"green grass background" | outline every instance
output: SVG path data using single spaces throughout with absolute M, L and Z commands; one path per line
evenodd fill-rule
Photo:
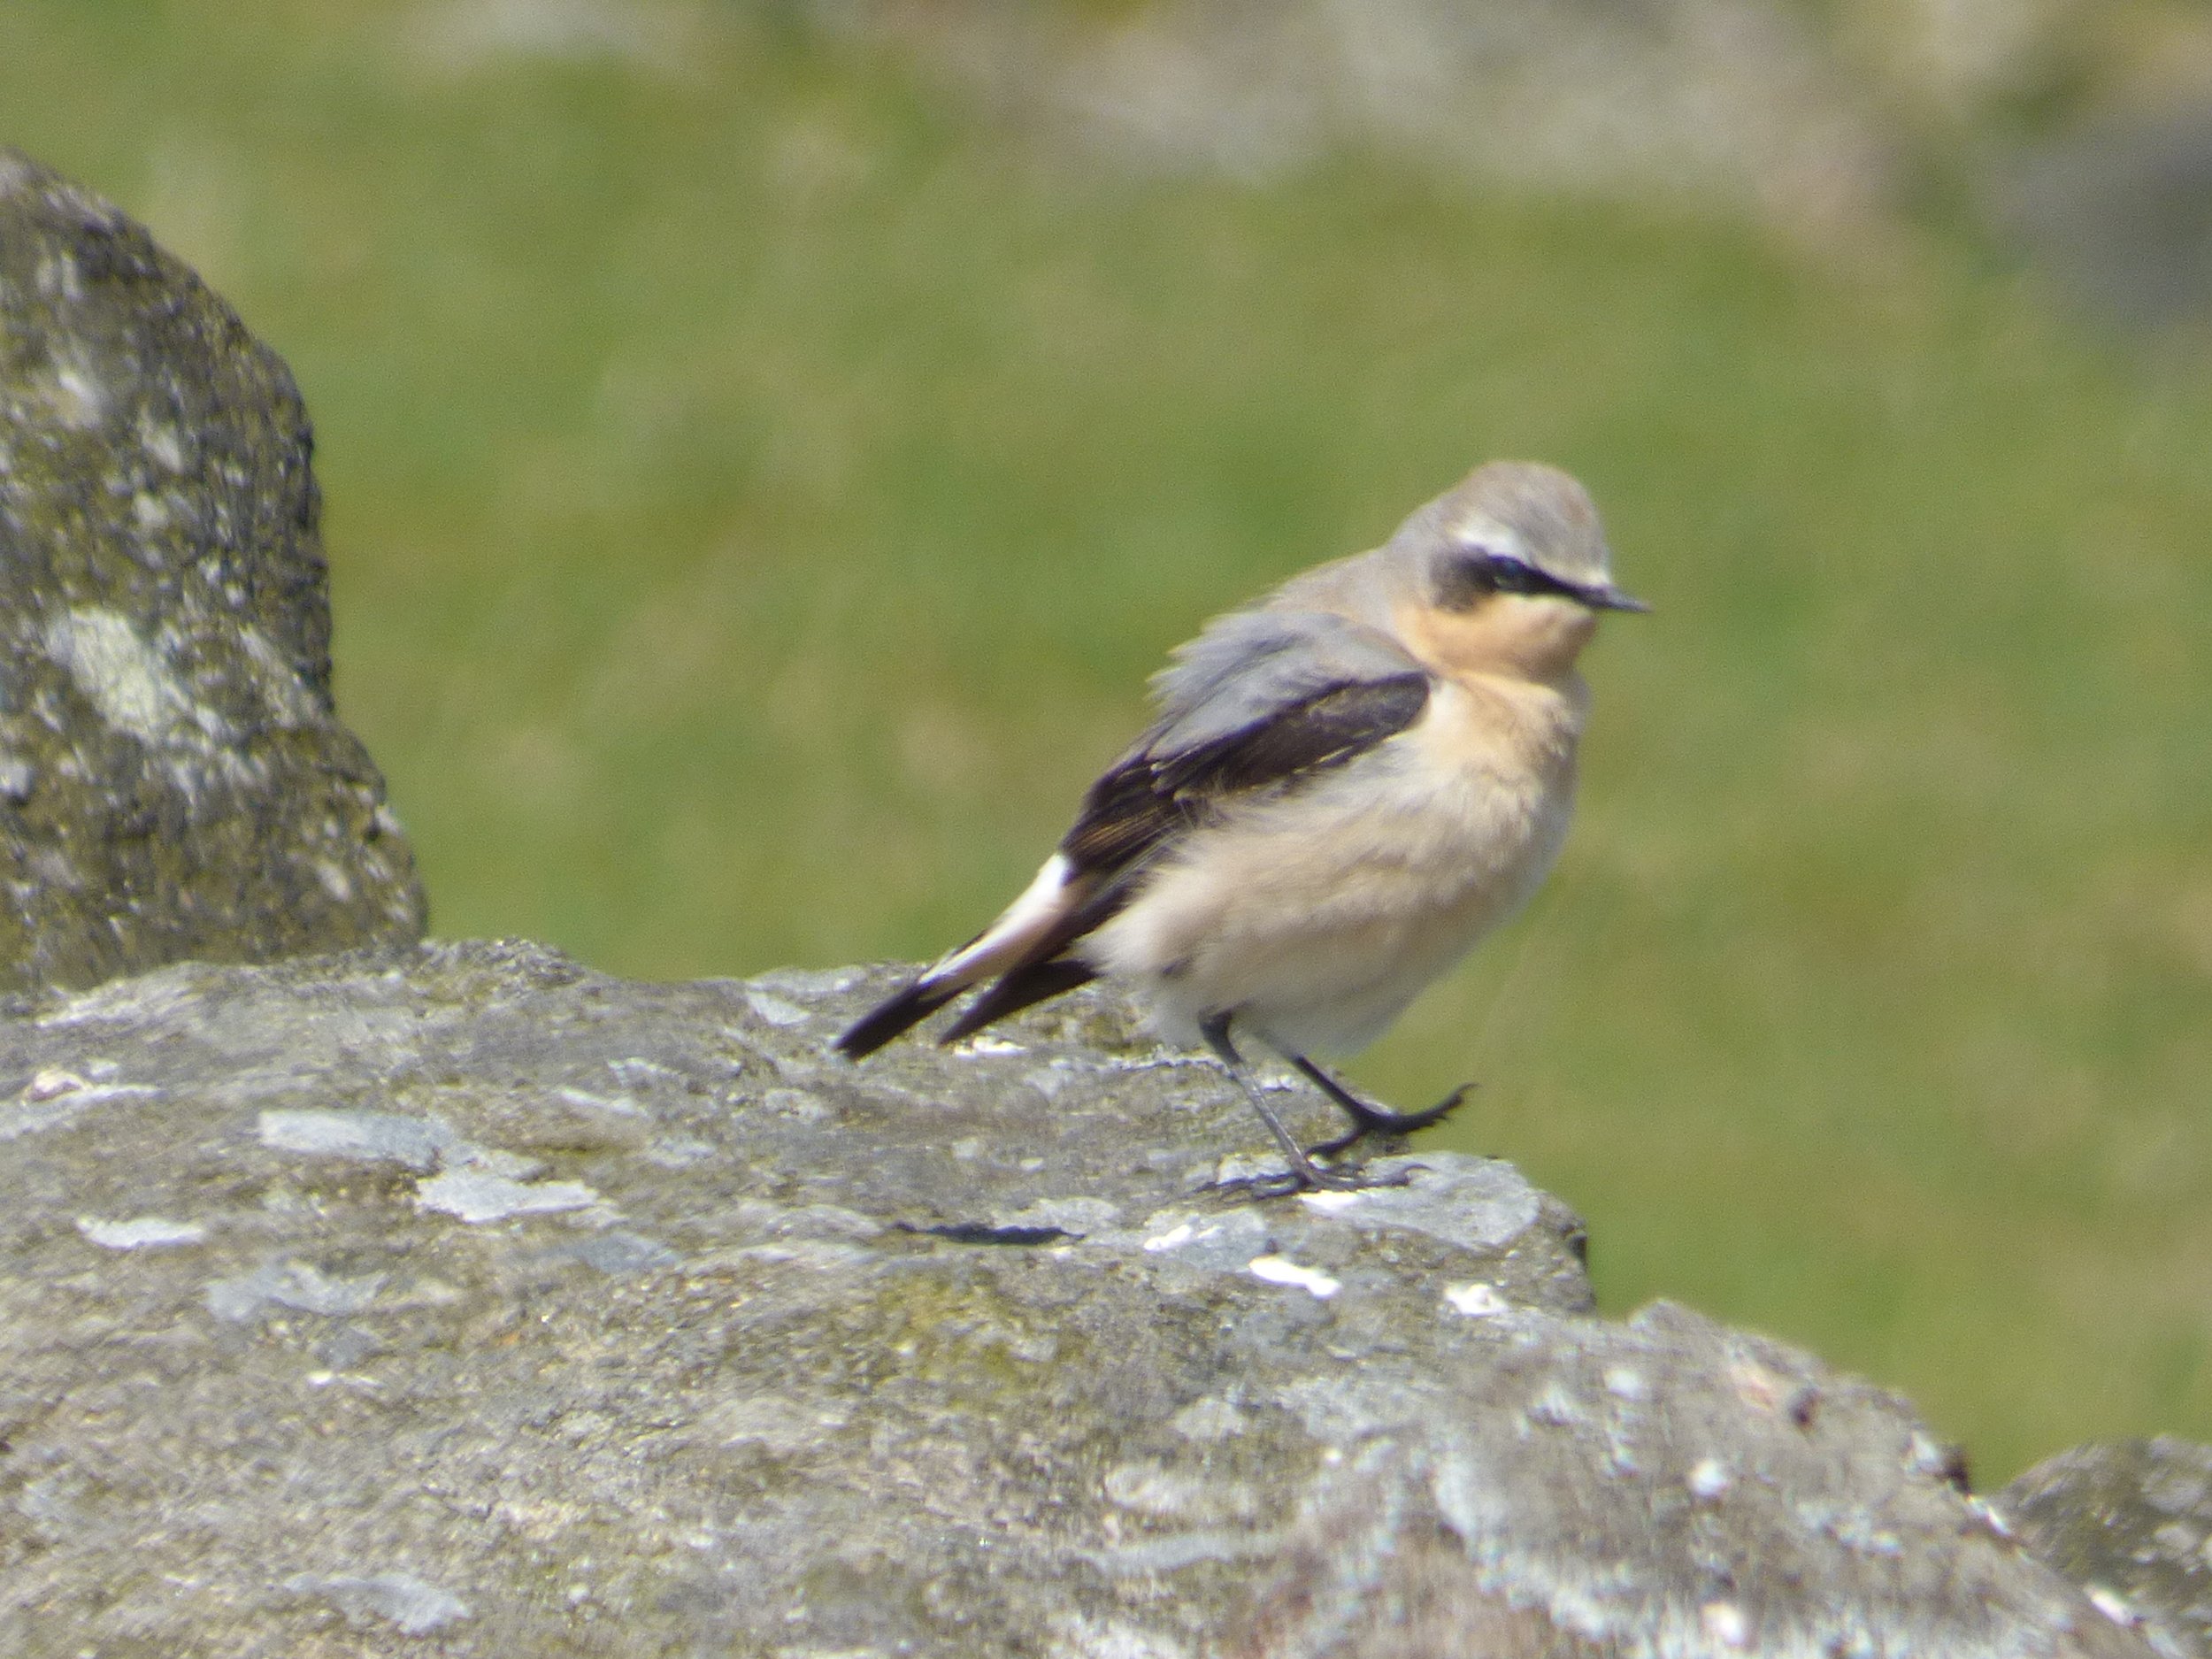
M 2069 1443 L 2162 1430 L 2212 1439 L 2212 409 L 2199 352 L 2093 339 L 1956 230 L 1926 228 L 1900 256 L 1845 270 L 1707 213 L 1516 199 L 1355 158 L 1269 186 L 1134 179 L 1051 162 L 880 63 L 735 7 L 712 12 L 666 73 L 610 59 L 441 61 L 411 9 L 285 1 L 12 0 L 0 10 L 0 134 L 113 197 L 202 270 L 295 367 L 319 427 L 342 710 L 377 755 L 419 851 L 441 934 L 533 934 L 622 973 L 681 977 L 932 952 L 980 921 L 1034 868 L 1089 777 L 1141 720 L 1141 678 L 1206 616 L 1309 563 L 1364 545 L 1480 457 L 1539 456 L 1580 472 L 1606 511 L 1622 577 L 1658 614 L 1609 626 L 1588 666 L 1597 694 L 1579 824 L 1545 895 L 1355 1069 L 1407 1105 L 1472 1073 L 1484 1086 L 1447 1143 L 1509 1156 L 1588 1216 L 1606 1309 L 1664 1294 L 1796 1340 L 1911 1394 L 1993 1482 Z

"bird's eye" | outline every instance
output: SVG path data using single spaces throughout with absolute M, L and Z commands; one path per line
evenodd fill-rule
M 1494 591 L 1525 595 L 1542 591 L 1545 586 L 1540 572 L 1520 559 L 1504 556 L 1494 556 L 1488 560 Z
M 1485 596 L 1499 594 L 1533 595 L 1555 591 L 1556 582 L 1519 557 L 1477 547 L 1451 560 L 1440 582 L 1440 602 L 1446 609 L 1465 609 Z

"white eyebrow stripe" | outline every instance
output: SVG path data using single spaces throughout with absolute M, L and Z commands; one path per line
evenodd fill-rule
M 1513 527 L 1485 515 L 1477 515 L 1454 526 L 1450 534 L 1452 539 L 1469 551 L 1477 550 L 1532 565 L 1535 563 L 1522 534 Z

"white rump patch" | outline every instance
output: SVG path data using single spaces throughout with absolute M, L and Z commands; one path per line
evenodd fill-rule
M 1044 927 L 1061 915 L 1074 866 L 1064 854 L 1056 853 L 1046 861 L 1031 884 L 976 941 L 941 962 L 925 977 L 931 982 L 967 976 L 974 979 L 994 970 L 998 960 L 1020 949 L 1042 933 Z

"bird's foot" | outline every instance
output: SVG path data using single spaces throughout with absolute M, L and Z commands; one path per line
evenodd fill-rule
M 1262 1202 L 1314 1191 L 1352 1192 L 1407 1186 L 1416 1165 L 1403 1165 L 1379 1172 L 1370 1172 L 1363 1164 L 1340 1167 L 1313 1163 L 1310 1158 L 1302 1161 L 1302 1167 L 1212 1182 L 1205 1190 L 1228 1199 Z
M 1394 1113 L 1347 1094 L 1333 1097 L 1355 1120 L 1355 1127 L 1346 1134 L 1307 1148 L 1309 1157 L 1334 1160 L 1370 1138 L 1404 1136 L 1444 1120 L 1461 1107 L 1477 1085 L 1471 1082 L 1455 1088 L 1438 1104 L 1425 1110 L 1410 1113 Z

